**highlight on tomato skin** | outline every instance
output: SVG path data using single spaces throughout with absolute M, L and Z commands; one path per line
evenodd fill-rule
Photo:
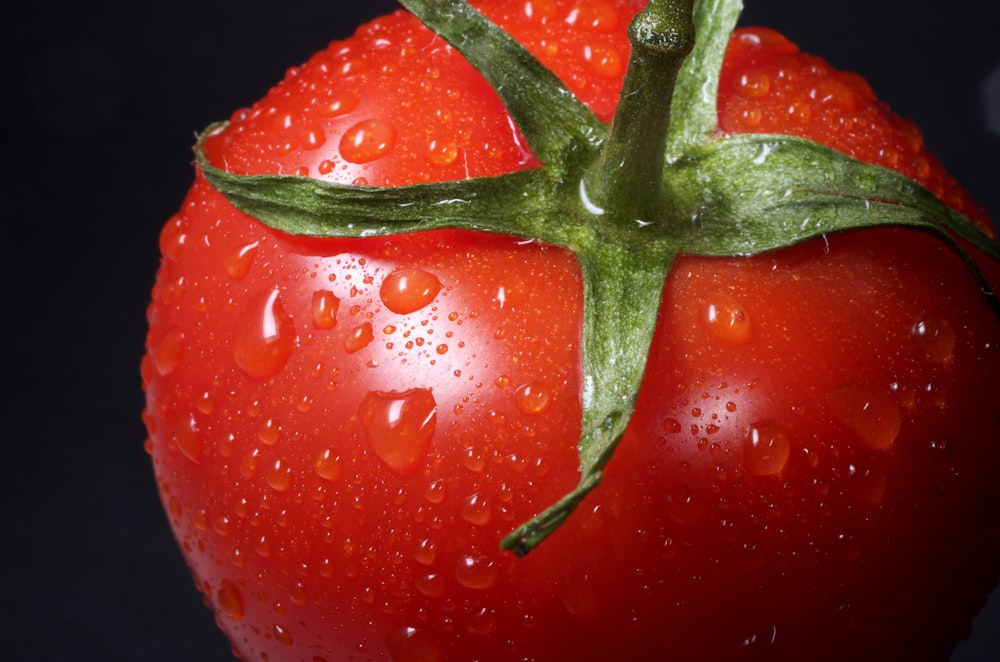
M 751 257 L 678 256 L 664 285 L 656 328 L 632 419 L 597 487 L 558 531 L 522 559 L 500 550 L 500 539 L 574 488 L 579 478 L 582 406 L 584 275 L 572 251 L 540 242 L 455 228 L 361 239 L 296 236 L 272 229 L 233 207 L 199 170 L 179 212 L 165 224 L 142 369 L 150 456 L 167 517 L 200 589 L 240 660 L 663 659 L 945 659 L 995 583 L 1000 549 L 1000 490 L 993 474 L 1000 450 L 991 440 L 1000 423 L 1000 324 L 960 255 L 930 233 L 884 227 L 835 235 Z M 208 162 L 238 174 L 292 174 L 359 186 L 399 186 L 543 169 L 493 89 L 455 49 L 400 10 L 360 27 L 356 35 L 322 50 L 202 142 Z M 947 203 L 983 226 L 987 218 L 929 154 L 916 128 L 885 108 L 858 76 L 837 71 L 769 29 L 736 31 L 720 78 L 719 134 L 765 131 L 808 137 L 916 178 Z M 473 4 L 527 47 L 606 123 L 612 120 L 630 51 L 626 28 L 644 1 L 480 0 Z M 970 249 L 987 283 L 1000 284 L 999 264 Z

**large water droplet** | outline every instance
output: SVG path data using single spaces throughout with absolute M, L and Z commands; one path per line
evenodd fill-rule
M 932 317 L 920 321 L 911 328 L 911 335 L 915 343 L 924 353 L 929 361 L 936 363 L 944 363 L 949 361 L 953 356 L 956 343 L 956 334 L 951 324 L 945 319 Z
M 390 124 L 376 119 L 368 119 L 354 125 L 343 134 L 340 143 L 340 152 L 344 159 L 350 162 L 359 164 L 373 161 L 382 157 L 390 152 L 395 142 L 395 131 Z
M 331 482 L 335 481 L 339 478 L 341 471 L 341 457 L 335 450 L 328 448 L 322 451 L 316 459 L 314 463 L 314 469 L 317 475 L 326 480 Z
M 275 624 L 272 629 L 275 640 L 284 645 L 289 646 L 293 645 L 293 638 L 286 628 L 279 624 Z
M 744 441 L 744 464 L 749 474 L 757 476 L 770 476 L 779 474 L 787 464 L 791 451 L 791 446 L 786 434 L 776 423 L 764 421 L 754 424 L 750 429 Z
M 359 100 L 356 96 L 348 92 L 341 91 L 338 95 L 327 100 L 320 106 L 319 111 L 321 115 L 328 117 L 336 117 L 345 115 L 353 110 L 357 107 Z
M 435 504 L 439 504 L 443 502 L 445 497 L 445 485 L 443 480 L 439 479 L 430 483 L 425 490 L 425 499 L 430 503 Z
M 757 69 L 749 69 L 742 74 L 738 80 L 737 92 L 743 97 L 747 99 L 759 99 L 768 95 L 770 91 L 770 79 L 767 73 Z
M 226 269 L 228 274 L 232 277 L 238 280 L 243 279 L 248 272 L 251 266 L 258 249 L 259 243 L 255 241 L 237 248 L 230 254 L 226 261 Z
M 362 400 L 359 413 L 362 426 L 369 444 L 379 459 L 394 471 L 402 475 L 409 475 L 416 471 L 429 447 L 434 434 L 436 422 L 436 402 L 430 389 L 414 389 L 399 393 L 370 392 Z
M 487 499 L 481 494 L 477 492 L 466 498 L 462 505 L 461 511 L 461 515 L 464 520 L 476 526 L 483 526 L 489 523 L 492 518 L 492 510 Z
M 874 449 L 882 449 L 890 447 L 900 432 L 902 421 L 899 409 L 887 391 L 868 383 L 852 383 L 835 388 L 827 398 L 833 418 L 839 423 L 851 431 L 866 445 Z
M 443 576 L 434 573 L 418 576 L 413 582 L 418 591 L 426 597 L 435 598 L 439 598 L 443 596 L 445 592 L 445 581 Z
M 423 565 L 428 566 L 432 565 L 435 561 L 437 557 L 437 546 L 431 539 L 422 539 L 416 546 L 414 552 L 414 557 L 417 562 Z
M 470 556 L 462 556 L 457 563 L 455 576 L 458 583 L 467 588 L 481 590 L 490 588 L 496 583 L 497 575 L 497 568 L 496 563 L 484 557 Z
M 241 314 L 235 333 L 233 351 L 234 357 L 239 367 L 251 377 L 262 378 L 275 374 L 283 368 L 296 347 L 294 321 L 283 311 L 278 288 L 261 293 L 251 300 Z
M 550 389 L 543 385 L 533 383 L 524 385 L 519 388 L 515 394 L 515 399 L 518 409 L 523 413 L 531 415 L 545 412 L 551 404 L 552 398 L 552 394 Z
M 347 353 L 354 353 L 361 350 L 372 342 L 374 338 L 373 330 L 370 323 L 366 322 L 354 328 L 349 335 L 344 338 L 344 348 Z
M 456 143 L 439 141 L 434 140 L 429 144 L 426 153 L 426 158 L 429 163 L 442 166 L 451 164 L 457 159 L 459 152 Z
M 318 290 L 313 293 L 311 309 L 313 326 L 319 329 L 328 330 L 334 328 L 336 325 L 340 302 L 333 292 L 328 290 Z
M 435 275 L 423 270 L 415 268 L 401 268 L 391 273 L 384 279 L 380 289 L 380 298 L 389 310 L 398 314 L 406 314 L 414 312 L 430 304 L 437 295 L 441 288 L 441 284 Z
M 596 74 L 603 77 L 617 77 L 623 75 L 625 68 L 625 64 L 622 58 L 617 51 L 598 45 L 586 45 L 583 52 L 584 59 L 588 64 L 591 71 Z
M 153 362 L 157 371 L 161 376 L 165 377 L 172 373 L 180 364 L 183 357 L 184 345 L 184 335 L 180 328 L 175 327 L 168 330 L 157 344 L 153 354 Z
M 181 418 L 176 429 L 176 436 L 177 446 L 184 456 L 196 463 L 200 463 L 202 458 L 202 436 L 197 421 L 193 415 L 189 414 Z
M 300 131 L 299 136 L 299 141 L 304 150 L 313 150 L 322 147 L 326 141 L 326 136 L 325 132 L 321 127 L 315 126 L 311 126 Z
M 270 486 L 277 491 L 282 492 L 286 491 L 291 487 L 292 479 L 292 471 L 288 462 L 282 459 L 275 459 L 268 467 L 265 473 L 265 479 Z
M 706 300 L 704 323 L 710 335 L 727 343 L 738 345 L 746 343 L 752 338 L 753 328 L 750 316 L 740 303 L 728 295 L 717 293 Z
M 281 436 L 281 426 L 273 419 L 267 419 L 258 430 L 257 437 L 263 443 L 268 446 L 273 446 L 277 444 Z
M 236 585 L 232 582 L 228 580 L 222 580 L 216 595 L 218 607 L 222 614 L 234 621 L 241 621 L 244 615 L 244 608 L 242 595 Z

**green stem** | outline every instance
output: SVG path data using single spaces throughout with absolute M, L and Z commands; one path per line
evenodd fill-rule
M 629 423 L 644 373 L 666 276 L 676 254 L 668 238 L 670 214 L 663 194 L 666 144 L 669 131 L 670 111 L 677 75 L 695 40 L 691 0 L 654 0 L 633 21 L 629 28 L 632 53 L 622 93 L 609 135 L 582 190 L 587 227 L 573 246 L 584 276 L 583 345 L 584 384 L 582 433 L 580 441 L 581 477 L 576 489 L 506 537 L 500 546 L 523 556 L 559 527 L 598 483 Z
M 671 106 L 678 73 L 694 45 L 695 31 L 692 16 L 693 0 L 653 0 L 632 22 L 628 31 L 632 52 L 621 95 L 608 139 L 603 148 L 597 171 L 587 186 L 593 201 L 600 207 L 613 210 L 624 222 L 653 221 L 662 208 L 661 191 L 665 160 L 665 148 L 670 126 Z

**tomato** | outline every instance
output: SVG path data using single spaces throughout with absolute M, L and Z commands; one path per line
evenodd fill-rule
M 580 442 L 588 403 L 586 271 L 570 246 L 461 228 L 359 237 L 308 236 L 274 229 L 238 209 L 206 177 L 205 164 L 239 175 L 289 174 L 344 184 L 393 187 L 542 170 L 546 167 L 489 83 L 450 46 L 407 14 L 398 12 L 364 27 L 291 72 L 267 97 L 203 138 L 205 160 L 181 209 L 164 227 L 143 370 L 149 450 L 169 520 L 197 582 L 240 658 L 249 660 L 776 659 L 941 659 L 961 637 L 996 578 L 1000 546 L 1000 489 L 992 473 L 1000 460 L 1000 321 L 978 285 L 1000 282 L 1000 266 L 974 249 L 980 284 L 960 252 L 934 234 L 900 226 L 834 234 L 749 256 L 676 255 L 665 281 L 634 412 L 596 487 L 546 540 L 522 557 L 500 549 L 505 536 L 575 489 L 581 476 Z M 625 27 L 645 3 L 624 1 L 581 5 L 565 2 L 475 3 L 547 64 L 601 120 L 611 122 L 630 50 Z M 927 164 L 929 188 L 985 227 L 983 216 L 888 111 L 857 158 L 867 160 L 889 141 L 911 142 L 903 162 Z M 786 74 L 818 65 L 766 31 L 757 39 L 782 56 Z M 718 115 L 745 119 L 747 96 L 722 87 Z M 862 87 L 865 114 L 877 103 Z M 787 125 L 770 130 L 814 137 Z

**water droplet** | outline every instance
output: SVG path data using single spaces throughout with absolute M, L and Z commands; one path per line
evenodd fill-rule
M 228 274 L 232 277 L 238 280 L 243 279 L 249 271 L 259 246 L 259 242 L 256 241 L 239 247 L 230 254 L 226 261 L 226 269 Z
M 457 582 L 466 588 L 482 590 L 490 588 L 496 583 L 497 575 L 497 567 L 495 562 L 484 557 L 472 556 L 463 556 L 458 561 L 455 574 Z
M 888 392 L 869 383 L 852 383 L 835 388 L 827 399 L 834 419 L 857 436 L 864 444 L 873 449 L 884 449 L 890 447 L 900 432 L 902 421 L 899 409 Z
M 953 356 L 956 343 L 956 334 L 951 324 L 945 319 L 932 317 L 920 321 L 911 328 L 911 336 L 916 344 L 925 354 L 928 360 L 935 363 L 944 363 L 949 361 Z
M 313 326 L 318 329 L 329 330 L 336 326 L 336 319 L 339 309 L 340 300 L 336 297 L 332 291 L 326 290 L 318 290 L 313 292 L 311 309 Z
M 221 536 L 227 536 L 231 531 L 231 522 L 228 516 L 223 515 L 216 518 L 213 523 L 213 530 Z
M 749 474 L 756 476 L 771 476 L 779 474 L 787 464 L 791 451 L 791 446 L 786 434 L 777 424 L 765 421 L 754 424 L 750 429 L 744 441 L 743 447 L 744 453 L 744 464 Z
M 625 67 L 622 58 L 617 51 L 608 48 L 595 45 L 586 45 L 583 52 L 584 60 L 588 63 L 590 71 L 600 76 L 611 78 L 620 76 L 624 73 Z
M 676 434 L 682 432 L 682 426 L 680 422 L 673 418 L 665 418 L 662 422 L 662 426 L 665 431 L 672 434 Z
M 457 159 L 459 152 L 457 146 L 453 143 L 434 140 L 428 146 L 426 153 L 426 158 L 429 163 L 442 166 L 451 164 Z
M 544 22 L 555 18 L 557 12 L 557 8 L 552 0 L 526 0 L 522 5 L 522 13 L 527 19 L 539 22 Z
M 789 119 L 804 125 L 810 123 L 812 119 L 812 108 L 809 104 L 802 102 L 792 102 L 787 109 L 787 115 Z M 762 117 L 758 110 L 758 124 Z
M 461 515 L 464 520 L 477 526 L 483 526 L 489 523 L 492 518 L 492 510 L 489 505 L 488 501 L 481 493 L 474 493 L 465 499 L 462 505 L 461 511 Z
M 950 456 L 952 452 L 952 446 L 948 441 L 937 439 L 935 439 L 930 442 L 930 448 L 935 455 L 942 458 L 946 458 Z
M 877 506 L 882 502 L 887 487 L 887 479 L 884 471 L 878 467 L 859 468 L 855 465 L 850 465 L 848 472 L 850 489 L 851 493 L 859 500 L 870 505 Z
M 222 614 L 234 621 L 241 621 L 244 615 L 244 608 L 242 596 L 238 588 L 233 582 L 223 579 L 216 594 L 218 607 Z
M 734 299 L 727 295 L 717 293 L 711 296 L 706 302 L 704 322 L 710 335 L 726 343 L 738 345 L 744 344 L 751 339 L 753 332 L 752 322 L 749 313 Z
M 166 332 L 157 344 L 153 356 L 153 363 L 158 373 L 164 377 L 170 375 L 180 364 L 183 357 L 184 347 L 184 335 L 180 328 L 174 327 Z
M 462 454 L 462 462 L 465 467 L 474 473 L 480 473 L 484 470 L 486 463 L 486 459 L 481 451 L 474 447 L 467 447 Z
M 213 412 L 215 407 L 215 401 L 213 396 L 209 391 L 205 391 L 196 402 L 196 406 L 199 411 L 207 416 Z
M 737 89 L 738 93 L 745 98 L 750 99 L 759 99 L 767 96 L 770 90 L 770 78 L 765 72 L 755 69 L 749 69 L 740 76 Z
M 612 5 L 604 0 L 587 0 L 587 2 L 577 3 L 567 16 L 566 22 L 572 25 L 576 25 L 582 28 L 591 28 L 595 30 L 604 31 L 614 30 L 619 24 L 619 13 Z
M 260 449 L 255 449 L 246 455 L 240 463 L 240 471 L 244 478 L 250 479 L 255 476 L 259 467 L 260 459 Z
M 326 480 L 331 482 L 335 481 L 339 478 L 341 471 L 341 457 L 335 450 L 328 448 L 321 452 L 314 462 L 314 469 L 317 475 Z
M 284 627 L 278 624 L 275 624 L 272 629 L 275 640 L 284 645 L 290 646 L 293 642 L 293 638 Z
M 434 434 L 436 419 L 436 402 L 430 389 L 413 389 L 400 393 L 369 392 L 363 399 L 360 408 L 360 419 L 368 442 L 379 459 L 394 471 L 402 475 L 409 475 L 416 471 L 429 447 Z
M 374 335 L 371 323 L 366 322 L 354 328 L 348 336 L 344 340 L 344 348 L 347 353 L 354 353 L 362 349 L 372 342 Z
M 393 662 L 439 662 L 443 661 L 443 655 L 439 646 L 429 634 L 415 628 L 409 627 L 390 631 L 387 638 L 390 657 Z
M 687 487 L 678 487 L 670 492 L 666 498 L 668 514 L 672 520 L 679 524 L 690 524 L 696 521 L 701 517 L 703 510 L 702 506 L 695 492 Z
M 544 413 L 551 405 L 552 397 L 551 390 L 545 386 L 537 384 L 526 384 L 519 388 L 515 394 L 515 400 L 518 408 L 522 413 L 531 415 Z
M 817 82 L 813 88 L 809 90 L 808 97 L 828 106 L 836 108 L 842 111 L 854 111 L 857 106 L 857 99 L 851 88 L 831 76 L 825 76 Z
M 337 96 L 325 101 L 319 108 L 320 114 L 327 117 L 336 117 L 345 115 L 353 110 L 357 107 L 359 101 L 358 97 L 348 92 L 340 92 Z
M 437 547 L 433 541 L 429 539 L 422 539 L 417 545 L 414 551 L 414 557 L 421 565 L 429 566 L 433 564 L 437 557 Z
M 437 295 L 441 288 L 441 284 L 437 277 L 426 271 L 415 268 L 401 268 L 391 273 L 384 279 L 380 289 L 380 298 L 389 310 L 398 314 L 406 314 L 414 312 L 423 308 L 431 303 Z
M 308 602 L 308 593 L 304 583 L 297 581 L 291 584 L 289 588 L 289 596 L 293 604 L 300 606 L 305 606 Z
M 208 518 L 206 510 L 200 507 L 195 510 L 193 514 L 193 523 L 195 527 L 202 531 L 208 530 Z
M 445 488 L 444 481 L 440 479 L 430 482 L 425 491 L 425 498 L 429 503 L 436 504 L 442 503 L 445 497 Z
M 430 573 L 417 577 L 414 581 L 414 585 L 420 593 L 427 597 L 434 598 L 438 598 L 443 596 L 445 592 L 445 583 L 444 579 L 440 574 Z
M 171 218 L 164 226 L 159 237 L 159 247 L 163 255 L 169 259 L 176 260 L 179 255 L 181 250 L 187 242 L 187 236 L 184 230 L 184 222 L 182 217 L 178 214 Z
M 242 313 L 238 323 L 234 339 L 233 354 L 238 366 L 251 377 L 262 378 L 275 374 L 284 367 L 296 347 L 294 322 L 290 316 L 285 313 L 279 296 L 279 289 L 274 289 L 262 292 L 252 299 Z
M 271 446 L 275 445 L 280 438 L 281 430 L 279 425 L 272 419 L 267 419 L 259 429 L 257 435 L 259 440 L 266 445 Z
M 374 119 L 368 119 L 354 125 L 343 134 L 339 145 L 341 154 L 346 161 L 359 164 L 370 162 L 385 156 L 393 148 L 395 141 L 395 131 L 392 126 L 382 121 Z
M 279 458 L 273 461 L 268 467 L 264 475 L 266 481 L 272 488 L 280 492 L 286 491 L 290 488 L 292 480 L 292 471 L 287 461 L 283 460 Z
M 202 458 L 202 438 L 199 426 L 193 414 L 188 414 L 179 421 L 176 430 L 176 436 L 177 446 L 185 457 L 196 463 L 200 463 Z
M 496 615 L 494 611 L 484 607 L 470 616 L 466 624 L 466 630 L 470 633 L 479 636 L 488 636 L 492 631 L 496 622 Z
M 307 127 L 300 132 L 299 141 L 303 150 L 313 150 L 322 147 L 326 141 L 326 135 L 323 129 L 319 127 Z

